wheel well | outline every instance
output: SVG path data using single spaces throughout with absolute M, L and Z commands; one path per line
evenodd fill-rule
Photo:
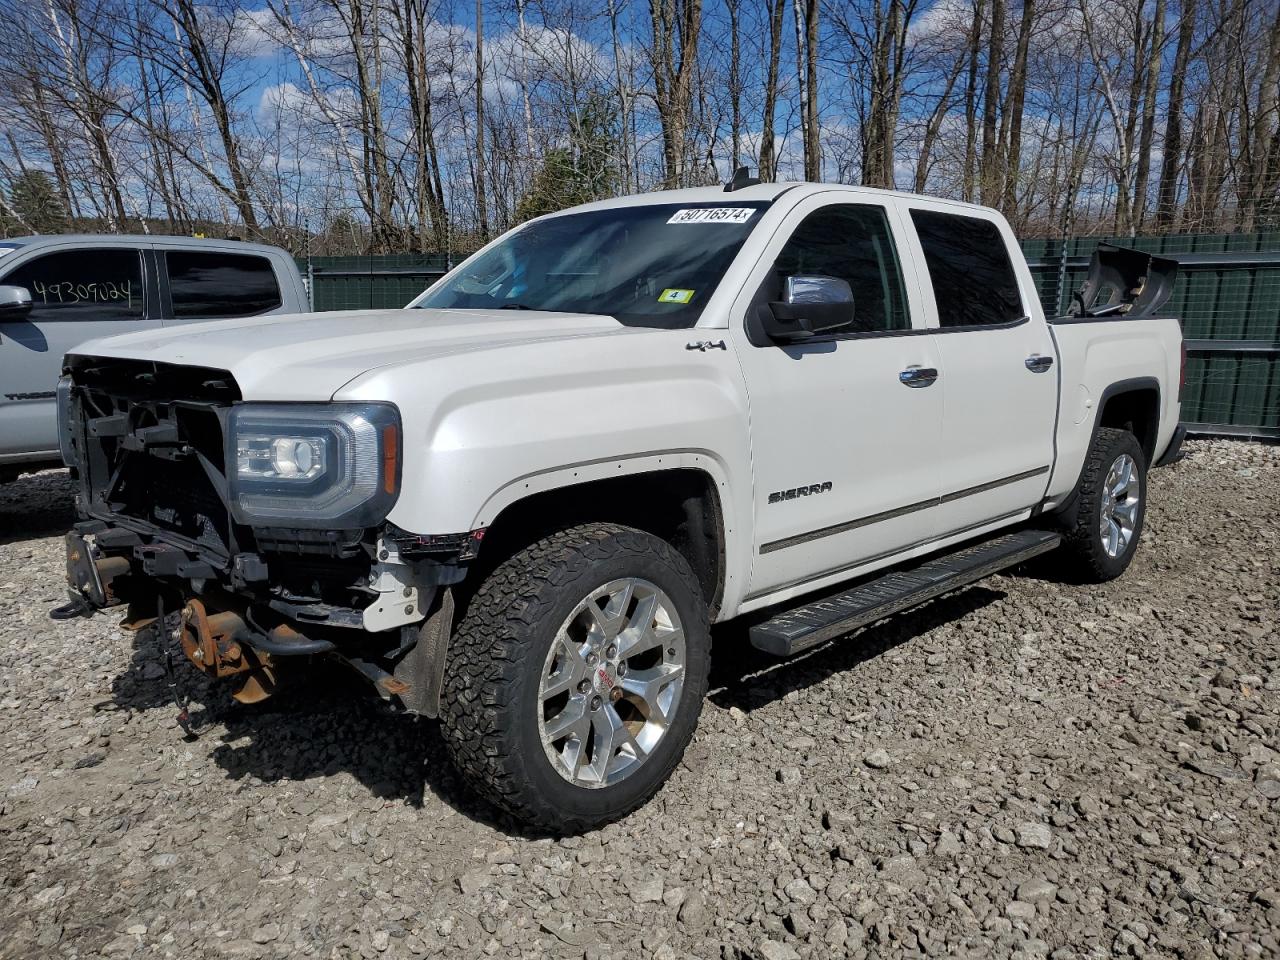
M 1148 466 L 1152 463 L 1159 426 L 1159 391 L 1153 387 L 1144 387 L 1115 393 L 1105 399 L 1103 408 L 1099 416 L 1097 426 L 1124 429 L 1134 434 L 1143 450 Z
M 518 550 L 557 530 L 587 522 L 613 522 L 646 531 L 670 543 L 690 563 L 713 615 L 722 597 L 725 561 L 721 506 L 715 483 L 707 473 L 694 469 L 673 469 L 590 481 L 532 495 L 505 507 L 487 529 L 476 562 L 477 582 Z

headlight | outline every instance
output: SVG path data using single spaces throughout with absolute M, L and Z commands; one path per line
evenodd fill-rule
M 225 461 L 229 477 L 232 512 L 236 522 L 251 525 L 277 525 L 302 528 L 369 527 L 383 520 L 396 499 L 399 483 L 400 419 L 395 407 L 388 404 L 323 404 L 249 403 L 234 407 L 228 419 Z
M 71 421 L 72 411 L 71 393 L 72 381 L 70 376 L 64 375 L 59 379 L 56 389 L 56 402 L 59 448 L 64 465 L 75 468 L 78 464 L 72 436 L 73 425 Z

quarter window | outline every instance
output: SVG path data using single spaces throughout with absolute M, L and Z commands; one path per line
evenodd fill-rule
M 1004 238 L 995 223 L 984 219 L 916 209 L 910 213 L 922 246 L 934 293 L 941 328 L 985 326 L 1001 324 L 1022 319 L 1026 315 Z
M 831 205 L 812 213 L 797 227 L 777 259 L 770 279 L 767 300 L 780 300 L 787 276 L 806 275 L 830 276 L 847 281 L 853 293 L 855 320 L 848 332 L 870 332 L 909 329 L 910 325 L 901 274 L 885 211 L 881 207 L 864 205 Z
M 33 308 L 26 319 L 34 322 L 57 321 L 79 321 L 138 320 L 143 318 L 145 296 L 139 250 L 133 249 L 104 249 L 84 248 L 48 254 L 18 266 L 5 276 L 0 283 L 25 287 L 31 292 Z
M 267 258 L 253 255 L 179 251 L 165 252 L 174 319 L 188 319 L 241 317 L 264 313 L 280 306 L 282 302 L 279 288 L 270 262 Z

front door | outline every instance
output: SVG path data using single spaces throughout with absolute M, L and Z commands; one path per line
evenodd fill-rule
M 921 539 L 929 509 L 938 497 L 938 461 L 933 453 L 940 439 L 942 402 L 929 374 L 939 363 L 933 338 L 925 330 L 911 278 L 900 268 L 891 209 L 876 203 L 833 203 L 840 193 L 819 194 L 796 207 L 767 250 L 748 288 L 758 291 L 736 336 L 749 399 L 755 506 L 755 556 L 747 601 L 781 591 L 799 592 L 908 547 Z M 780 298 L 786 276 L 830 276 L 847 281 L 854 295 L 854 326 L 796 344 L 779 345 L 764 338 L 754 313 Z
M 23 286 L 31 293 L 33 308 L 22 320 L 0 320 L 0 460 L 50 456 L 57 460 L 58 441 L 55 391 L 65 353 L 87 340 L 159 325 L 157 320 L 149 319 L 141 251 L 135 247 L 75 247 L 66 250 L 34 255 L 11 264 L 0 260 L 0 284 Z

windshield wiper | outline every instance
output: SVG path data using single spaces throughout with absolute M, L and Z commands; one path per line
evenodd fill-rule
M 499 309 L 508 310 L 532 310 L 533 308 L 520 303 L 513 302 L 504 304 Z

